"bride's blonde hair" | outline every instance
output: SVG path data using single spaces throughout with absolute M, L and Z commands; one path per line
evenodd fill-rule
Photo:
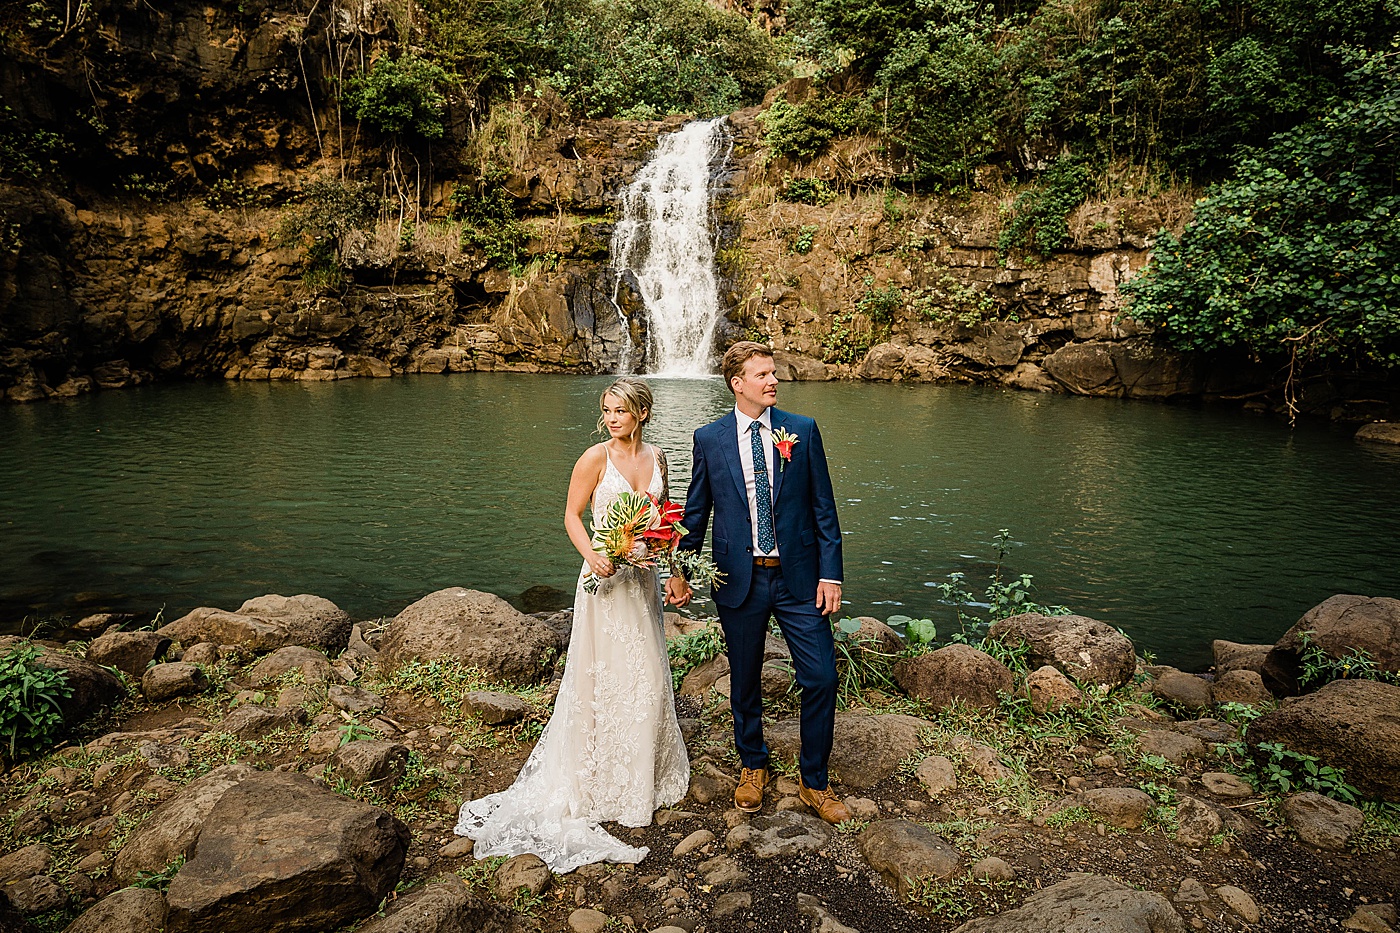
M 617 379 L 604 390 L 600 397 L 599 403 L 601 408 L 607 395 L 612 395 L 621 401 L 624 408 L 638 420 L 638 435 L 650 419 L 653 402 L 653 395 L 648 385 L 643 380 L 624 376 Z M 608 433 L 605 418 L 600 414 L 597 425 L 597 432 L 607 437 Z

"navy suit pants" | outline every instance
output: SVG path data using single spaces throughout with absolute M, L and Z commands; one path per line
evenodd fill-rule
M 818 790 L 828 787 L 828 764 L 833 741 L 837 681 L 831 625 L 812 602 L 797 600 L 784 583 L 781 568 L 754 567 L 751 589 L 743 603 L 735 608 L 718 607 L 720 622 L 725 635 L 731 671 L 731 700 L 736 746 L 744 768 L 766 768 L 770 755 L 763 738 L 761 675 L 769 617 L 775 617 L 791 652 L 796 682 L 801 689 L 800 753 L 799 766 L 805 785 Z

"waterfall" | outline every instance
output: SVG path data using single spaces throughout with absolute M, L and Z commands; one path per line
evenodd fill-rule
M 713 374 L 712 346 L 721 311 L 719 282 L 715 269 L 715 234 L 711 228 L 711 167 L 727 159 L 729 143 L 722 127 L 725 118 L 689 123 L 679 131 L 661 137 L 654 155 L 622 194 L 623 215 L 614 233 L 610 247 L 614 271 L 619 278 L 629 270 L 634 276 L 647 314 L 649 343 L 647 358 L 651 374 L 678 377 L 704 377 Z M 631 364 L 624 353 L 623 369 Z

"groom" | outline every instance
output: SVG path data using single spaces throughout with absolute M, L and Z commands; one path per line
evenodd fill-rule
M 813 419 L 776 410 L 777 379 L 771 349 L 753 341 L 742 341 L 731 346 L 722 360 L 722 374 L 735 397 L 735 410 L 694 432 L 693 473 L 682 524 L 690 530 L 678 547 L 699 552 L 713 511 L 713 555 L 725 579 L 713 590 L 731 667 L 731 704 L 742 773 L 733 798 L 737 809 L 759 811 L 770 776 L 768 750 L 762 735 L 761 673 L 769 617 L 775 617 L 788 645 L 801 695 L 800 799 L 831 824 L 851 819 L 850 811 L 829 788 L 828 773 L 836 706 L 836 677 L 832 631 L 827 616 L 840 610 L 842 569 L 841 535 L 821 436 Z M 674 575 L 667 583 L 667 602 L 684 606 L 693 593 L 684 579 Z

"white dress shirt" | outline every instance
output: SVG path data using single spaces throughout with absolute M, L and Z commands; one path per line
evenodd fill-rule
M 778 557 L 776 542 L 774 549 L 767 552 L 760 550 L 758 542 L 758 519 L 753 451 L 750 425 L 757 420 L 765 454 L 765 468 L 768 472 L 770 496 L 775 484 L 774 464 L 775 452 L 772 442 L 771 419 L 771 409 L 765 408 L 758 419 L 751 418 L 735 407 L 737 425 L 739 453 L 744 476 L 750 519 L 752 553 L 759 557 Z
M 765 454 L 766 466 L 768 472 L 770 495 L 775 486 L 775 449 L 772 442 L 771 409 L 766 407 L 758 419 L 751 418 L 735 407 L 738 438 L 738 443 L 749 509 L 752 539 L 751 543 L 753 555 L 760 557 L 779 557 L 776 545 L 776 523 L 775 528 L 775 548 L 769 552 L 760 551 L 758 543 L 758 526 L 753 455 L 750 425 L 757 420 Z M 841 585 L 841 580 L 821 578 L 820 582 Z

